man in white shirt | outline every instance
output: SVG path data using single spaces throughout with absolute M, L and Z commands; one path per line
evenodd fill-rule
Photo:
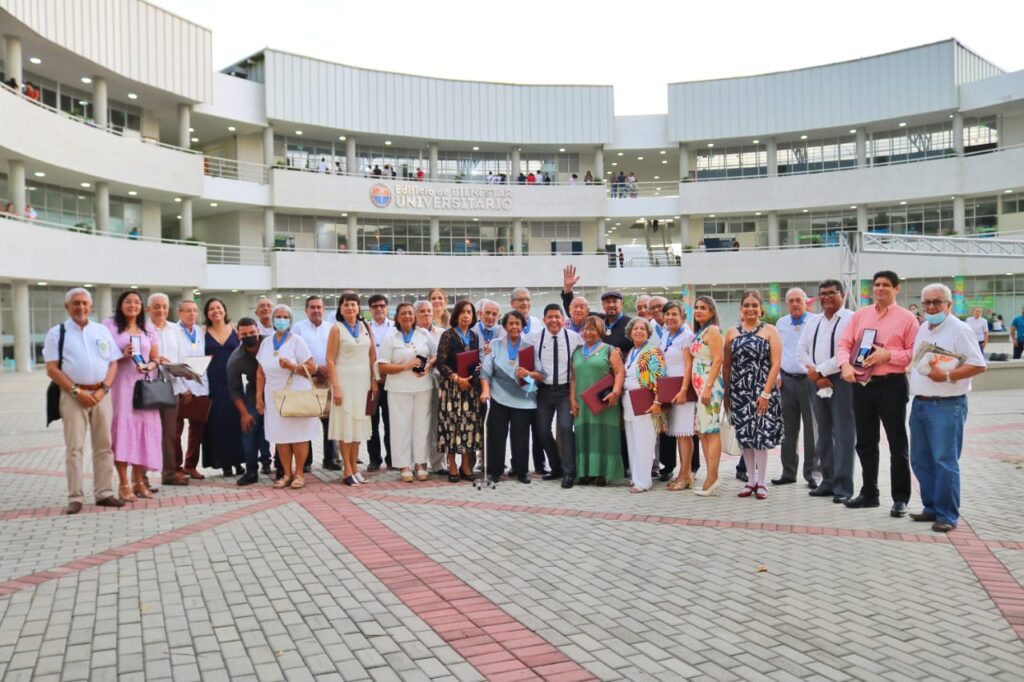
M 909 420 L 911 466 L 919 483 L 923 507 L 922 512 L 909 514 L 912 520 L 918 522 L 933 522 L 932 531 L 945 533 L 955 529 L 959 519 L 960 489 L 959 462 L 967 413 L 967 394 L 971 388 L 971 378 L 986 371 L 986 363 L 974 334 L 968 326 L 951 314 L 952 296 L 948 286 L 934 282 L 922 290 L 921 302 L 926 322 L 919 327 L 914 343 L 914 357 L 919 360 L 912 364 L 909 373 L 910 392 L 914 396 Z M 930 352 L 918 358 L 919 349 L 926 342 L 963 357 L 963 363 L 940 363 L 940 359 Z
M 379 399 L 377 408 L 371 418 L 372 432 L 371 438 L 367 444 L 370 460 L 367 471 L 375 471 L 380 469 L 383 462 L 389 469 L 392 464 L 390 442 L 390 416 L 387 401 L 387 395 L 383 379 L 379 377 Z M 394 327 L 394 323 L 388 317 L 388 300 L 383 294 L 373 294 L 368 300 L 368 304 L 371 314 L 371 319 L 368 325 L 373 336 L 378 357 L 380 352 L 380 346 L 386 336 Z M 383 448 L 386 456 L 382 457 L 381 438 L 381 425 L 383 421 Z
M 97 506 L 121 507 L 126 503 L 113 495 L 114 456 L 111 446 L 111 428 L 113 409 L 108 394 L 117 370 L 117 362 L 121 355 L 110 333 L 104 325 L 89 320 L 92 304 L 91 294 L 84 288 L 73 288 L 65 294 L 65 309 L 70 317 L 65 322 L 50 329 L 45 338 L 43 352 L 47 375 L 61 390 L 59 404 L 66 448 L 66 468 L 68 488 L 68 504 L 64 513 L 76 514 L 81 511 L 84 498 L 82 460 L 87 430 L 91 437 L 93 465 L 93 493 Z
M 147 301 L 147 313 L 156 333 L 156 340 L 160 355 L 159 361 L 162 365 L 180 362 L 180 345 L 181 333 L 177 325 L 168 320 L 170 300 L 166 294 L 157 292 L 150 295 Z M 177 405 L 160 409 L 162 433 L 163 466 L 161 480 L 164 485 L 188 485 L 190 478 L 178 469 L 175 441 L 177 435 Z M 171 379 L 175 395 L 180 395 L 184 389 L 181 380 Z
M 782 342 L 781 381 L 783 432 L 781 455 L 783 470 L 780 477 L 772 480 L 773 485 L 795 483 L 799 461 L 796 444 L 803 424 L 803 476 L 810 488 L 814 490 L 818 486 L 814 472 L 818 465 L 814 444 L 814 427 L 811 398 L 815 390 L 814 384 L 808 380 L 806 368 L 797 358 L 797 349 L 801 335 L 808 324 L 813 324 L 818 316 L 807 312 L 807 295 L 801 288 L 793 288 L 787 292 L 785 300 L 790 314 L 780 318 L 775 324 Z
M 645 319 L 650 319 L 650 315 L 648 309 L 650 298 L 650 296 L 645 294 L 641 294 L 636 297 L 635 306 L 636 316 Z
M 840 367 L 835 358 L 837 339 L 841 339 L 853 312 L 844 307 L 845 293 L 842 283 L 832 278 L 819 283 L 818 300 L 822 313 L 814 320 L 805 324 L 798 346 L 798 362 L 805 368 L 811 387 L 811 402 L 816 428 L 814 453 L 819 458 L 822 479 L 818 487 L 808 494 L 817 497 L 832 497 L 834 503 L 839 504 L 852 497 L 855 454 L 855 416 L 853 406 L 853 385 L 840 379 Z
M 182 380 L 182 389 L 179 395 L 175 446 L 176 450 L 175 456 L 176 470 L 181 471 L 193 479 L 201 480 L 206 477 L 198 471 L 200 448 L 205 428 L 205 418 L 182 416 L 187 410 L 199 415 L 209 411 L 209 389 L 205 374 L 200 382 L 186 379 Z M 186 299 L 180 302 L 177 309 L 180 359 L 206 356 L 204 330 L 197 324 L 198 308 L 194 301 Z M 187 447 L 183 456 L 181 441 L 186 419 L 189 423 Z
M 972 309 L 972 315 L 964 321 L 974 334 L 981 350 L 984 351 L 989 339 L 989 330 L 988 321 L 982 317 L 983 313 L 983 308 L 979 306 Z
M 256 315 L 259 334 L 262 337 L 273 335 L 274 331 L 271 316 L 274 304 L 269 298 L 264 297 L 259 300 L 254 311 Z
M 664 332 L 663 306 L 668 302 L 667 298 L 660 296 L 651 296 L 648 301 L 648 314 L 654 330 L 654 337 L 652 341 L 660 345 Z
M 579 335 L 565 328 L 563 315 L 559 304 L 552 303 L 546 306 L 544 312 L 544 328 L 541 332 L 535 345 L 535 369 L 544 376 L 538 385 L 535 421 L 540 443 L 550 465 L 550 473 L 544 475 L 544 480 L 562 479 L 562 488 L 573 488 L 575 477 L 575 445 L 570 400 L 571 356 L 574 351 L 582 342 Z M 558 431 L 558 442 L 554 437 L 551 428 L 554 417 Z
M 326 360 L 327 341 L 332 325 L 324 321 L 324 306 L 322 298 L 316 294 L 307 298 L 305 304 L 306 319 L 298 322 L 293 327 L 293 332 L 306 341 L 317 367 L 314 381 L 318 387 L 329 387 Z M 341 472 L 342 468 L 338 461 L 336 442 L 330 439 L 328 435 L 329 418 L 321 418 L 323 438 L 323 469 Z M 311 467 L 312 459 L 312 444 L 310 443 L 311 456 L 307 459 L 306 467 Z
M 537 318 L 530 314 L 532 303 L 532 296 L 529 290 L 523 287 L 518 287 L 511 292 L 511 307 L 523 315 L 527 322 L 522 331 L 522 339 L 531 345 L 536 346 L 544 324 Z M 531 430 L 531 449 L 535 472 L 542 475 L 546 473 L 544 462 L 544 452 L 541 442 L 541 435 L 534 420 Z M 512 472 L 512 475 L 526 474 L 528 472 Z
M 500 303 L 487 299 L 482 299 L 477 303 L 478 321 L 473 331 L 479 337 L 481 352 L 481 361 L 483 356 L 490 353 L 490 343 L 504 336 L 504 330 L 499 323 L 502 311 Z

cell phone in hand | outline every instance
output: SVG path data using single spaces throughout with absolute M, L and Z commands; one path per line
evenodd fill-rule
M 133 355 L 132 356 L 134 362 L 141 367 L 147 364 L 145 359 L 142 353 L 141 336 L 133 335 L 129 337 Z

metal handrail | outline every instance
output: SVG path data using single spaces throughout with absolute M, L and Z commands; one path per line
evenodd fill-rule
M 216 177 L 257 183 L 265 185 L 270 183 L 270 168 L 262 163 L 248 162 L 231 159 L 209 156 L 204 156 L 204 175 L 211 177 Z
M 601 186 L 606 183 L 599 178 L 595 178 L 589 183 L 584 182 L 583 177 L 579 177 L 575 183 L 571 181 L 545 183 L 537 182 L 532 185 L 518 182 L 516 178 L 510 176 L 506 183 L 488 182 L 486 176 L 448 176 L 433 178 L 426 176 L 421 180 L 415 177 L 409 177 L 384 175 L 376 176 L 369 172 L 353 172 L 332 170 L 329 166 L 326 171 L 319 171 L 314 168 L 307 168 L 292 166 L 282 163 L 275 163 L 270 169 L 343 177 L 351 177 L 381 181 L 412 182 L 483 185 L 498 187 L 525 186 L 533 187 L 574 186 L 582 187 Z
M 268 266 L 270 262 L 270 250 L 263 247 L 256 247 L 205 243 L 208 264 L 229 265 L 245 265 Z
M 0 212 L 0 218 L 33 226 L 96 237 L 174 245 L 193 246 L 206 246 L 196 240 L 186 240 L 162 238 L 156 238 L 139 234 L 135 234 L 115 232 L 100 232 L 90 227 L 70 226 L 65 224 L 30 218 Z
M 919 235 L 862 233 L 860 247 L 863 252 L 878 252 L 934 255 L 1012 257 L 1024 257 L 1024 240 L 1015 240 L 973 236 L 942 237 Z
M 664 197 L 673 198 L 679 196 L 679 183 L 674 180 L 656 181 L 618 182 L 610 179 L 607 185 L 607 196 L 612 199 L 620 199 L 646 197 Z
M 92 120 L 74 115 L 31 98 L 27 97 L 24 93 L 12 88 L 5 83 L 0 83 L 0 91 L 4 91 L 51 113 L 80 124 L 126 139 L 136 139 L 140 142 L 175 151 L 199 156 L 200 151 L 168 144 L 152 138 L 141 136 L 137 138 L 124 134 L 123 130 L 112 126 L 103 127 L 98 125 Z

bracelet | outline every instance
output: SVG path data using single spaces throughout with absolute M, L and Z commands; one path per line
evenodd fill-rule
M 761 392 L 759 397 L 767 401 L 769 401 L 771 397 L 769 393 L 763 392 Z
M 105 383 L 101 383 L 99 388 L 103 389 L 105 394 L 110 392 L 110 386 L 109 386 Z

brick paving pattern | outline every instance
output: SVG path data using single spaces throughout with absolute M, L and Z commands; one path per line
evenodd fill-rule
M 630 495 L 624 485 L 563 491 L 556 482 L 501 482 L 495 491 L 437 481 L 402 485 L 395 472 L 376 474 L 369 484 L 352 490 L 318 466 L 304 491 L 274 491 L 266 478 L 244 489 L 217 474 L 186 488 L 163 487 L 154 498 L 114 510 L 87 505 L 79 516 L 62 516 L 66 490 L 60 428 L 43 429 L 43 376 L 0 376 L 0 680 L 39 680 L 706 680 L 1020 680 L 1024 662 L 1024 532 L 1020 491 L 1024 489 L 1024 389 L 973 395 L 962 468 L 963 523 L 949 536 L 889 515 L 885 499 L 881 509 L 851 510 L 809 496 L 801 485 L 770 488 L 767 501 L 735 498 L 740 485 L 726 485 L 722 498 L 702 499 L 657 485 L 650 494 Z M 735 459 L 723 458 L 722 475 L 730 482 Z M 882 489 L 889 479 L 883 453 Z

